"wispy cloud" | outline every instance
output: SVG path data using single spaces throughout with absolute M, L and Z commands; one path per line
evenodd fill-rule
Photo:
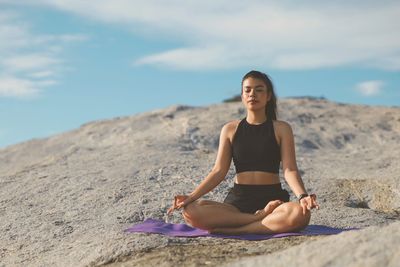
M 44 5 L 106 23 L 118 24 L 125 28 L 129 28 L 137 34 L 148 36 L 178 40 L 182 43 L 181 47 L 144 56 L 134 60 L 134 64 L 147 64 L 179 69 L 209 69 L 234 68 L 248 65 L 284 69 L 308 69 L 347 66 L 365 66 L 396 71 L 400 71 L 400 27 L 398 27 L 398 14 L 400 14 L 400 2 L 391 0 L 381 1 L 341 1 L 337 2 L 307 1 L 300 5 L 294 1 L 253 1 L 249 2 L 225 0 L 213 1 L 180 1 L 174 0 L 166 2 L 160 0 L 138 1 L 117 0 L 111 1 L 89 0 L 85 1 L 75 0 L 66 1 L 60 0 L 25 0 L 27 4 Z
M 33 54 L 19 55 L 9 56 L 11 57 L 4 59 L 2 63 L 5 68 L 9 70 L 17 71 L 38 70 L 46 69 L 59 63 L 60 61 L 51 55 L 37 54 Z
M 17 12 L 4 9 L 0 11 L 0 40 L 8 40 L 5 42 L 0 42 L 0 97 L 25 98 L 32 98 L 39 95 L 41 91 L 47 87 L 54 85 L 58 83 L 58 77 L 64 67 L 64 61 L 62 54 L 65 44 L 67 43 L 87 40 L 88 36 L 80 34 L 64 34 L 54 35 L 33 33 L 31 29 L 32 25 Z
M 56 74 L 52 71 L 46 70 L 42 71 L 41 71 L 30 73 L 29 76 L 33 78 L 45 78 L 54 76 Z
M 5 77 L 0 77 L 0 96 L 7 97 L 30 97 L 36 95 L 40 91 L 37 86 L 33 81 L 26 79 L 17 78 L 12 76 L 3 76 Z
M 374 96 L 382 93 L 383 85 L 384 87 L 384 82 L 379 80 L 373 80 L 369 81 L 365 81 L 357 84 L 356 86 L 356 90 L 365 96 Z

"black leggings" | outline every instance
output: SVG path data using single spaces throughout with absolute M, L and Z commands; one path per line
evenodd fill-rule
M 287 190 L 286 190 L 281 187 L 281 183 L 276 184 L 264 185 L 240 184 L 234 183 L 234 185 L 229 191 L 226 197 L 223 202 L 226 203 L 231 204 L 238 208 L 241 212 L 250 213 L 254 213 L 258 210 L 263 209 L 267 205 L 269 201 L 278 199 L 285 202 L 289 202 L 290 196 Z

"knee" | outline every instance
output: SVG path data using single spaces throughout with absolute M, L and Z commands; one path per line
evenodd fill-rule
M 296 230 L 301 230 L 305 228 L 309 223 L 311 217 L 311 213 L 307 208 L 305 214 L 303 213 L 303 209 L 301 205 L 297 203 L 293 203 L 295 204 L 290 207 L 290 212 L 288 218 L 288 224 Z
M 199 208 L 200 206 L 200 200 L 193 201 L 195 202 L 190 203 L 183 208 L 182 214 L 186 222 L 192 226 L 193 227 L 199 228 L 201 229 L 205 229 L 203 217 Z
M 183 208 L 182 212 L 184 216 L 189 217 L 192 213 L 193 215 L 193 212 L 195 208 L 194 206 L 195 206 L 193 202 L 188 204 L 184 207 Z
M 183 208 L 183 212 L 182 212 L 184 217 L 187 218 L 194 219 L 198 213 L 198 206 L 201 205 L 202 200 L 197 200 L 188 204 Z

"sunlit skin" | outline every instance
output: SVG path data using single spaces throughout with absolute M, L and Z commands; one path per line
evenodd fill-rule
M 188 195 L 177 195 L 167 213 L 169 214 L 176 209 L 183 209 L 182 214 L 186 222 L 194 227 L 207 230 L 211 233 L 234 234 L 244 234 L 248 233 L 267 234 L 302 230 L 308 225 L 311 217 L 311 209 L 320 207 L 316 201 L 316 195 L 312 194 L 298 202 L 284 202 L 280 200 L 275 200 L 268 202 L 264 209 L 257 211 L 253 214 L 240 212 L 235 206 L 215 201 L 198 199 L 217 186 L 225 177 L 230 167 L 232 156 L 231 145 L 233 136 L 240 120 L 235 120 L 225 124 L 221 130 L 219 146 L 215 163 L 213 169 L 193 192 Z M 287 122 L 274 120 L 275 137 L 281 148 L 282 169 L 286 181 L 296 196 L 306 192 L 305 188 L 297 168 L 295 156 L 294 139 L 291 127 Z M 272 95 L 262 80 L 249 77 L 243 81 L 242 92 L 242 103 L 247 110 L 247 121 L 251 124 L 260 124 L 266 121 L 265 108 Z M 235 182 L 239 184 L 274 184 L 280 183 L 279 174 L 257 171 L 246 171 L 235 175 Z

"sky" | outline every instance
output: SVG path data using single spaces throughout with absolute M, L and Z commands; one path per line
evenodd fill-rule
M 77 128 L 84 123 L 121 116 L 128 116 L 173 105 L 203 106 L 218 103 L 240 93 L 242 76 L 252 69 L 267 73 L 273 81 L 278 99 L 295 96 L 308 96 L 323 97 L 336 102 L 365 105 L 400 106 L 400 1 L 307 1 L 282 1 L 188 0 L 184 1 L 72 0 L 0 0 L 0 148 L 35 138 L 43 138 Z

